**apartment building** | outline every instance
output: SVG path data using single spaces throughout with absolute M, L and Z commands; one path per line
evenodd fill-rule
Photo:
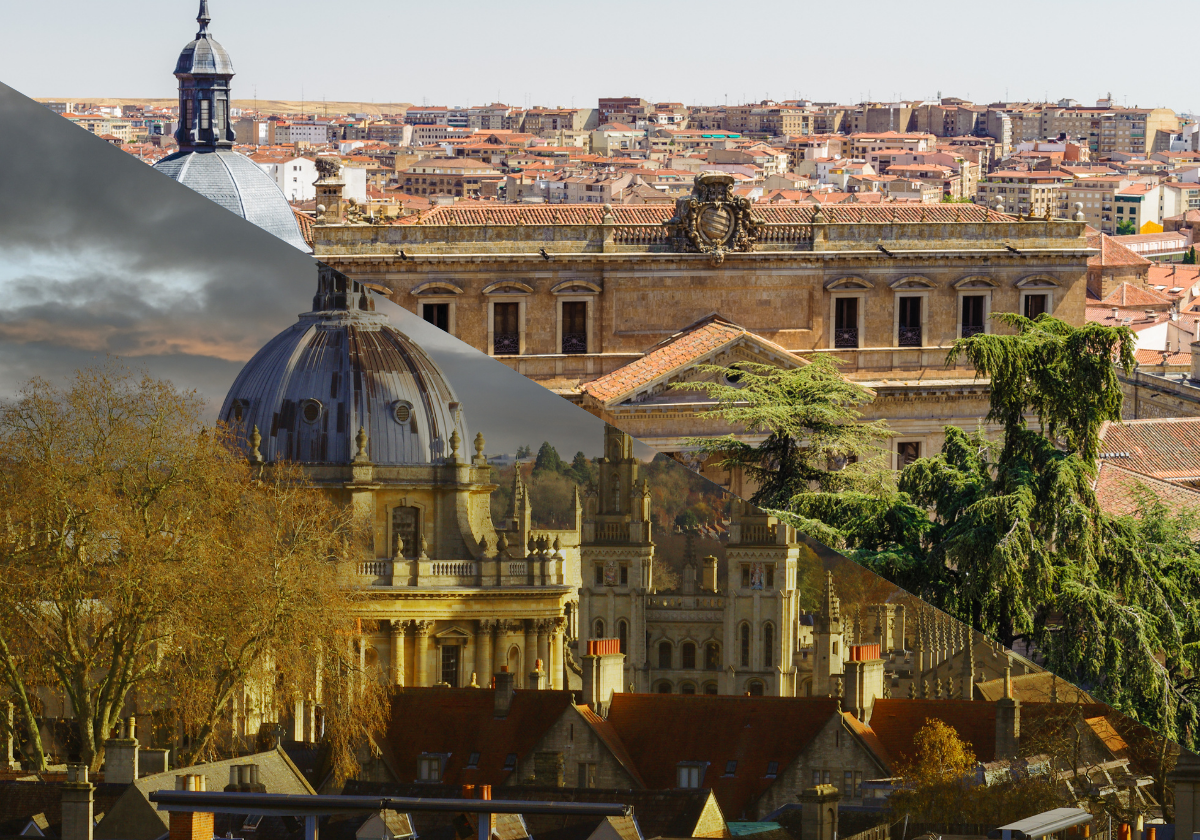
M 403 190 L 409 194 L 422 196 L 437 195 L 446 195 L 458 198 L 478 198 L 483 181 L 501 181 L 505 178 L 500 171 L 483 162 L 467 158 L 430 158 L 416 163 L 403 172 L 400 180 Z
M 975 192 L 975 202 L 993 208 L 1003 204 L 1003 211 L 1007 213 L 1057 218 L 1070 218 L 1067 196 L 1063 189 L 1065 185 L 1073 183 L 1073 179 L 1063 172 L 1050 171 L 998 170 L 980 179 Z
M 1111 235 L 1116 233 L 1115 194 L 1132 183 L 1132 179 L 1122 176 L 1097 176 L 1088 178 L 1078 178 L 1072 183 L 1063 187 L 1073 218 L 1076 204 L 1080 205 L 1085 221 L 1094 228 Z
M 911 152 L 930 152 L 935 150 L 936 138 L 931 134 L 891 131 L 881 132 L 860 132 L 851 134 L 846 140 L 848 143 L 847 156 L 857 158 L 864 158 L 869 153 L 885 149 L 893 149 Z

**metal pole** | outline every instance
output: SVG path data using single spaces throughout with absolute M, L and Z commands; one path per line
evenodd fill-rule
M 318 840 L 318 819 L 317 815 L 305 815 L 305 825 L 304 834 L 305 840 Z

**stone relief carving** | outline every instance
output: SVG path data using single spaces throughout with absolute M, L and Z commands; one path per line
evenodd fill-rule
M 668 228 L 670 240 L 677 250 L 712 254 L 715 263 L 720 263 L 727 251 L 750 251 L 762 231 L 762 224 L 751 215 L 751 202 L 746 198 L 732 195 L 733 176 L 723 172 L 704 172 L 695 177 L 692 197 L 677 199 L 675 215 L 663 224 Z

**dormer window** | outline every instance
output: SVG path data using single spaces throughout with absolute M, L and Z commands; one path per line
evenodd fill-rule
M 442 777 L 445 756 L 439 755 L 431 755 L 425 754 L 418 758 L 418 781 L 422 783 L 441 783 Z
M 684 762 L 677 765 L 677 787 L 685 789 L 696 789 L 700 788 L 704 776 L 705 764 L 698 762 Z
M 728 777 L 736 775 L 737 764 L 738 764 L 737 760 L 730 760 L 726 762 L 724 775 Z
M 468 762 L 465 769 L 477 769 L 478 764 L 481 756 L 480 752 L 473 752 L 469 754 Z
M 778 774 L 779 762 L 777 761 L 769 761 L 767 766 L 766 777 L 769 778 L 776 778 Z
M 503 768 L 506 771 L 512 771 L 516 770 L 517 764 L 517 753 L 510 753 L 507 754 Z

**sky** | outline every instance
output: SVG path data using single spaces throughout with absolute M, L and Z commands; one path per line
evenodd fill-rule
M 0 84 L 0 330 L 0 399 L 10 398 L 34 375 L 61 382 L 76 370 L 115 357 L 134 370 L 145 370 L 208 399 L 208 417 L 213 420 L 238 370 L 260 347 L 311 307 L 317 272 L 315 260 L 7 87 Z M 515 452 L 519 445 L 537 447 L 547 439 L 568 459 L 578 450 L 594 456 L 603 448 L 601 421 L 383 298 L 378 307 L 432 355 L 463 402 L 469 429 L 484 432 L 490 454 Z
M 633 95 L 656 101 L 715 103 L 801 97 L 840 102 L 957 96 L 980 102 L 1071 97 L 1087 104 L 1111 91 L 1117 103 L 1200 111 L 1186 47 L 1162 36 L 1167 32 L 1193 32 L 1200 23 L 1200 2 L 1174 4 L 1153 23 L 1119 0 L 1014 0 L 999 7 L 988 4 L 904 6 L 888 0 L 862 0 L 855 4 L 763 0 L 740 12 L 726 0 L 693 0 L 688 3 L 611 0 L 603 5 L 530 0 L 515 4 L 462 0 L 454 4 L 361 0 L 346 7 L 310 0 L 211 0 L 212 32 L 234 58 L 236 98 L 352 100 L 469 106 L 491 102 L 594 107 L 598 97 Z M 175 94 L 174 61 L 195 31 L 197 0 L 55 0 L 52 15 L 44 4 L 8 1 L 0 30 L 0 80 L 35 98 L 170 97 Z

